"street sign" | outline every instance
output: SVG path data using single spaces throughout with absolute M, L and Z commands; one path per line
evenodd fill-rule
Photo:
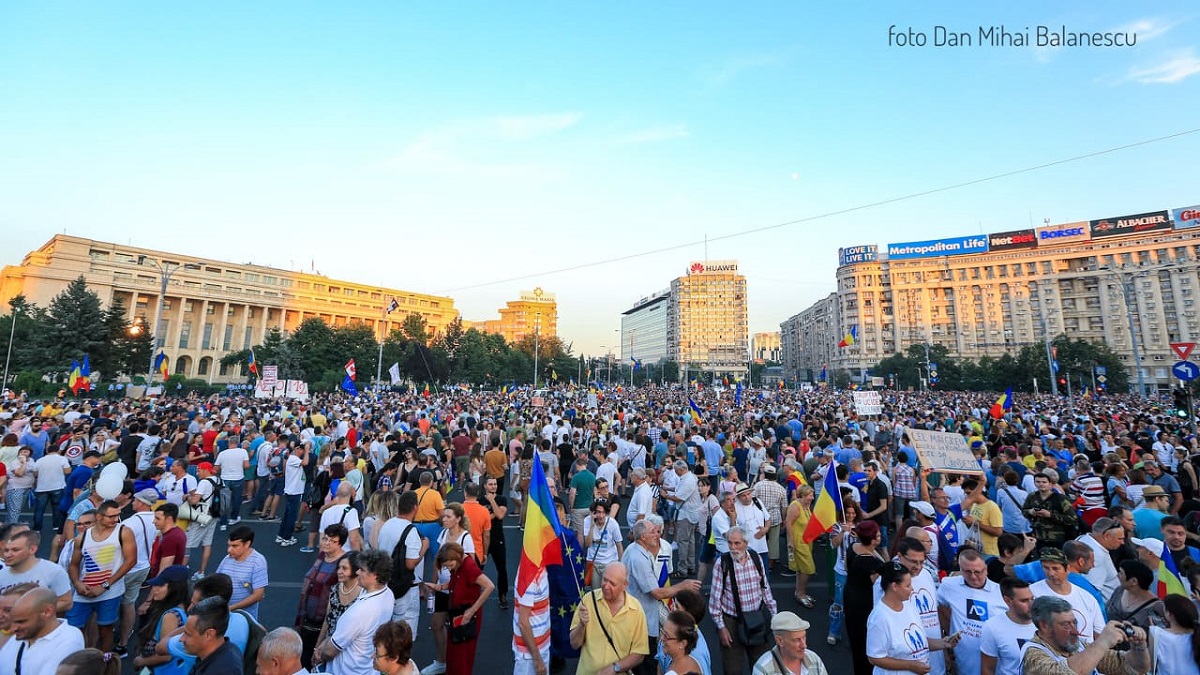
M 1104 384 L 1105 383 L 1107 379 L 1105 375 L 1098 375 L 1096 379 L 1100 384 Z
M 1169 343 L 1172 349 L 1180 359 L 1182 361 L 1186 361 L 1197 344 L 1193 342 L 1188 342 L 1184 343 Z
M 1096 366 L 1094 370 L 1097 376 L 1102 376 L 1106 375 L 1106 367 L 1102 366 Z
M 1200 377 L 1200 367 L 1188 361 L 1179 361 L 1172 366 L 1172 371 L 1176 378 L 1183 381 L 1191 381 Z

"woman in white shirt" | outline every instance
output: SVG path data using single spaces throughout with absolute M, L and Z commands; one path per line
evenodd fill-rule
M 583 530 L 587 569 L 585 576 L 591 580 L 590 584 L 593 589 L 599 588 L 606 567 L 621 558 L 623 554 L 622 538 L 619 525 L 608 513 L 609 505 L 607 500 L 596 499 L 591 506 L 591 517 L 585 519 Z
M 874 675 L 923 675 L 930 671 L 928 651 L 952 648 L 957 643 L 958 633 L 944 640 L 925 636 L 921 617 L 916 608 L 907 602 L 912 593 L 912 582 L 910 570 L 898 562 L 892 561 L 884 565 L 880 573 L 880 583 L 884 592 L 882 600 L 875 606 L 868 619 L 867 634 L 873 636 L 867 646 L 867 655 L 874 668 Z
M 1200 651 L 1196 648 L 1200 640 L 1200 615 L 1192 600 L 1181 595 L 1169 595 L 1163 600 L 1167 622 L 1167 628 L 1151 625 L 1149 629 L 1149 642 L 1152 660 L 1158 675 L 1200 675 Z

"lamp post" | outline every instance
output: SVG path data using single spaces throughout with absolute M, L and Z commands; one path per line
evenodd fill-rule
M 148 388 L 153 380 L 154 363 L 157 351 L 161 350 L 165 345 L 165 337 L 161 335 L 162 329 L 161 323 L 163 306 L 168 284 L 172 275 L 180 269 L 198 270 L 200 265 L 192 264 L 176 265 L 172 267 L 169 263 L 162 265 L 144 255 L 138 255 L 137 265 L 143 265 L 148 262 L 160 272 L 160 289 L 157 301 L 154 329 L 154 339 L 149 362 L 146 384 Z
M 1144 276 L 1149 273 L 1145 271 L 1136 273 L 1130 272 L 1118 272 L 1115 267 L 1109 267 L 1111 272 L 1121 285 L 1135 363 L 1137 371 L 1138 391 L 1139 396 L 1145 397 L 1146 391 L 1139 341 L 1133 317 L 1134 291 L 1133 280 L 1139 276 Z
M 540 334 L 540 314 L 535 315 L 535 342 L 534 357 L 533 380 L 533 387 L 536 391 L 538 379 L 538 358 Z
M 10 336 L 8 345 L 4 370 L 4 378 L 2 383 L 0 383 L 0 390 L 7 388 L 8 384 L 9 368 L 14 339 L 15 339 L 15 326 L 18 313 L 15 307 L 13 309 L 11 319 Z

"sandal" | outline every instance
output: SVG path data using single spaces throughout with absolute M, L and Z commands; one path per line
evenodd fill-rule
M 812 597 L 807 595 L 802 598 L 797 598 L 797 602 L 806 608 L 811 609 L 815 608 L 815 602 Z

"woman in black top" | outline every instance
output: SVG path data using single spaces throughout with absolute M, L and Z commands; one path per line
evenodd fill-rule
M 855 526 L 855 534 L 859 542 L 853 544 L 846 562 L 847 578 L 843 596 L 845 627 L 853 660 L 855 675 L 872 675 L 874 668 L 866 655 L 867 623 L 874 604 L 873 595 L 874 576 L 885 561 L 877 549 L 882 539 L 878 524 L 873 521 L 862 521 Z

